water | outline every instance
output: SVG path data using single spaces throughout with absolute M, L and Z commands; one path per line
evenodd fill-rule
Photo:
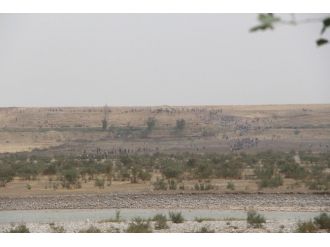
M 62 209 L 60 210 L 22 210 L 0 211 L 0 224 L 11 223 L 19 223 L 23 222 L 28 223 L 42 223 L 74 221 L 84 221 L 88 220 L 93 221 L 99 221 L 115 217 L 117 209 Z M 181 212 L 186 220 L 193 220 L 197 217 L 212 218 L 220 220 L 224 220 L 230 218 L 234 218 L 240 220 L 246 220 L 246 211 L 236 210 L 203 210 L 195 209 L 191 210 L 187 209 L 181 210 L 171 210 L 177 212 Z M 318 215 L 321 212 L 294 212 L 272 211 L 260 211 L 259 213 L 263 214 L 267 220 L 288 220 L 293 221 L 304 220 L 308 220 Z M 120 218 L 126 220 L 131 219 L 138 216 L 144 218 L 149 218 L 154 216 L 155 214 L 160 213 L 168 215 L 169 209 L 120 209 Z

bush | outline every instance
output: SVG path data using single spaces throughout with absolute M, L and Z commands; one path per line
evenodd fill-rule
M 76 185 L 74 186 L 78 187 L 78 174 L 76 169 L 72 168 L 70 169 L 64 170 L 62 174 L 62 178 L 63 182 L 62 184 L 64 188 L 71 188 L 72 185 Z
M 101 230 L 98 228 L 92 225 L 89 227 L 90 228 L 80 230 L 79 233 L 101 233 Z
M 185 128 L 186 122 L 184 119 L 180 119 L 176 120 L 176 129 L 177 131 L 181 131 Z
M 312 190 L 327 191 L 330 187 L 330 176 L 328 177 L 323 177 L 321 176 L 314 180 L 312 180 L 307 182 L 308 186 L 309 189 Z
M 104 179 L 96 178 L 95 182 L 95 186 L 100 188 L 101 190 L 101 188 L 104 189 L 105 181 Z
M 51 165 L 47 165 L 43 171 L 43 174 L 46 175 L 55 175 L 57 172 L 56 166 L 53 164 L 49 164 Z
M 161 214 L 158 214 L 153 217 L 153 221 L 155 221 L 155 229 L 159 230 L 162 229 L 166 229 L 168 228 L 167 221 L 167 217 L 165 215 Z
M 281 173 L 285 174 L 285 177 L 288 178 L 299 179 L 303 179 L 305 176 L 306 178 L 307 173 L 305 169 L 305 168 L 294 162 L 290 162 L 288 163 L 286 162 L 279 165 L 280 171 Z
M 184 217 L 183 217 L 181 212 L 169 212 L 169 216 L 172 222 L 175 223 L 183 223 L 184 221 Z
M 232 183 L 231 181 L 227 183 L 227 189 L 231 190 L 235 190 L 235 186 L 233 182 Z
M 325 229 L 329 231 L 330 231 L 330 215 L 329 215 L 326 213 L 321 213 L 320 215 L 314 218 L 314 222 L 316 226 L 320 229 Z
M 197 231 L 195 232 L 198 233 L 214 233 L 215 231 L 208 228 L 210 227 L 204 226 L 202 227 Z
M 155 190 L 167 190 L 167 184 L 163 178 L 161 179 L 157 178 L 157 179 L 153 184 L 154 191 Z
M 301 233 L 313 233 L 317 231 L 317 228 L 311 220 L 310 221 L 304 222 L 299 222 L 297 225 L 297 227 L 296 232 Z
M 53 223 L 50 223 L 49 225 L 52 232 L 55 233 L 64 233 L 65 231 L 64 227 L 62 226 L 57 226 Z
M 15 174 L 15 171 L 9 166 L 4 166 L 0 165 L 0 187 L 5 187 L 7 183 L 11 181 L 13 178 Z
M 135 218 L 134 218 L 132 222 L 131 222 L 126 230 L 127 233 L 150 233 L 152 232 L 149 221 L 146 221 L 139 217 Z
M 260 188 L 268 188 L 266 187 L 274 188 L 278 187 L 282 185 L 283 185 L 283 178 L 279 175 L 275 175 L 269 178 L 265 178 L 261 179 L 261 180 L 258 185 L 259 185 Z
M 27 225 L 22 224 L 14 228 L 10 229 L 10 231 L 8 232 L 13 233 L 30 233 L 29 229 L 25 226 Z
M 214 189 L 214 187 L 210 182 L 206 182 L 204 183 L 197 183 L 194 185 L 194 189 L 197 190 L 205 191 Z
M 156 119 L 151 117 L 148 118 L 146 124 L 147 122 L 147 129 L 148 131 L 152 131 L 154 128 L 156 124 Z
M 282 185 L 283 183 L 283 179 L 281 175 L 276 173 L 276 170 L 274 165 L 266 164 L 268 165 L 265 165 L 261 168 L 256 168 L 255 171 L 256 176 L 260 179 L 259 183 L 258 184 L 260 188 L 267 188 L 265 187 L 275 188 Z
M 200 166 L 199 164 L 195 170 L 194 169 L 194 174 L 196 178 L 201 179 L 208 179 L 213 173 L 213 171 L 211 165 L 207 164 L 200 164 Z
M 138 179 L 139 178 L 143 181 L 150 181 L 152 175 L 150 174 L 151 173 L 145 170 L 141 170 L 138 175 Z
M 169 183 L 169 189 L 172 190 L 176 190 L 177 188 L 177 182 L 175 180 L 171 179 L 167 182 Z
M 200 217 L 195 217 L 195 221 L 196 221 L 200 223 L 204 221 L 214 221 L 215 219 L 214 218 Z
M 183 172 L 182 169 L 182 168 L 179 164 L 169 163 L 170 164 L 166 164 L 164 169 L 162 170 L 162 174 L 168 179 L 179 178 Z
M 216 167 L 215 171 L 214 171 L 217 178 L 228 178 L 237 179 L 241 178 L 242 168 L 242 162 L 238 162 L 234 161 L 229 162 L 229 161 L 218 163 L 219 162 L 218 160 L 214 160 L 215 163 L 216 161 Z
M 266 223 L 265 217 L 261 215 L 256 212 L 257 211 L 252 210 L 247 212 L 247 223 L 251 226 L 255 228 L 261 228 L 263 223 Z
M 117 210 L 115 214 L 115 216 L 116 217 L 112 218 L 105 219 L 98 221 L 98 223 L 102 223 L 115 222 L 119 222 L 121 221 L 120 210 Z

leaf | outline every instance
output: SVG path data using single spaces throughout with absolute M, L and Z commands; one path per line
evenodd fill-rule
M 258 18 L 261 23 L 265 25 L 271 25 L 275 23 L 280 21 L 280 18 L 275 16 L 272 14 L 259 14 Z
M 325 32 L 328 27 L 330 27 L 330 17 L 326 18 L 323 20 L 323 27 L 321 31 L 321 35 L 322 34 Z
M 273 24 L 280 21 L 281 20 L 280 18 L 275 16 L 271 13 L 267 14 L 260 14 L 258 15 L 258 19 L 260 23 L 260 25 L 253 27 L 250 30 L 250 32 L 253 32 L 261 30 L 262 31 L 269 29 L 274 29 L 274 28 Z
M 250 29 L 250 32 L 253 32 L 261 30 L 263 31 L 269 29 L 273 29 L 273 26 L 269 25 L 259 25 L 257 26 L 256 26 Z
M 321 46 L 327 44 L 329 41 L 326 39 L 321 38 L 316 41 L 317 46 Z

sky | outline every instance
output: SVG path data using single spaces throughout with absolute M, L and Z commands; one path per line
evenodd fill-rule
M 312 23 L 296 26 L 279 26 L 273 31 L 250 33 L 248 29 L 257 24 L 257 14 L 0 14 L 0 107 L 20 106 L 102 106 L 106 104 L 110 106 L 187 105 L 301 104 L 330 103 L 330 45 L 316 48 L 315 41 L 320 36 L 321 23 Z M 297 15 L 297 19 L 322 17 L 323 15 Z M 291 18 L 288 14 L 282 18 Z M 330 36 L 328 29 L 326 36 Z

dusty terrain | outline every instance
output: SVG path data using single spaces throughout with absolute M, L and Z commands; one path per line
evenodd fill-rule
M 263 106 L 197 106 L 175 107 L 168 106 L 150 107 L 108 107 L 48 108 L 0 108 L 0 153 L 12 152 L 32 151 L 36 154 L 80 154 L 84 151 L 91 153 L 96 152 L 97 148 L 104 152 L 117 152 L 124 149 L 131 153 L 174 152 L 190 151 L 195 152 L 223 152 L 238 151 L 253 152 L 267 149 L 286 151 L 293 149 L 299 150 L 325 151 L 330 150 L 330 105 L 267 105 Z M 183 119 L 187 122 L 184 129 L 179 135 L 174 131 L 177 119 Z M 156 125 L 147 135 L 143 134 L 147 126 L 146 122 L 149 117 L 156 119 Z M 102 121 L 105 117 L 108 122 L 108 130 L 102 130 Z
M 264 106 L 198 106 L 176 107 L 167 106 L 151 107 L 118 107 L 0 108 L 0 165 L 20 168 L 20 176 L 16 175 L 0 188 L 0 212 L 3 216 L 12 210 L 58 210 L 59 215 L 65 209 L 80 210 L 115 209 L 192 210 L 202 209 L 209 210 L 236 210 L 244 212 L 252 208 L 262 212 L 330 212 L 330 198 L 328 189 L 329 167 L 327 155 L 330 151 L 330 105 L 266 105 Z M 157 169 L 157 162 L 152 166 L 149 179 L 132 182 L 134 167 L 127 166 L 129 177 L 124 179 L 120 176 L 125 173 L 122 156 L 136 155 L 133 164 L 137 165 L 140 156 L 152 154 L 163 154 L 170 158 L 175 154 L 182 155 L 188 159 L 189 155 L 236 154 L 246 153 L 254 155 L 266 150 L 279 151 L 289 154 L 293 161 L 289 164 L 308 171 L 306 177 L 294 179 L 282 174 L 283 182 L 273 187 L 260 188 L 255 172 L 261 160 L 245 165 L 239 177 L 211 177 L 212 188 L 204 191 L 196 190 L 195 185 L 204 181 L 193 177 L 182 180 L 178 179 L 178 187 L 173 190 L 155 190 L 154 185 L 158 178 L 164 176 L 164 170 Z M 181 224 L 168 223 L 170 228 L 154 232 L 197 232 L 204 226 L 215 232 L 294 232 L 299 219 L 269 219 L 261 229 L 249 228 L 245 219 L 207 220 L 200 222 L 188 220 Z M 123 232 L 129 225 L 129 221 L 113 222 L 99 222 L 95 219 L 79 221 L 65 222 L 61 220 L 55 224 L 64 227 L 66 232 L 77 232 L 93 224 L 103 232 Z M 96 186 L 96 178 L 100 177 L 107 180 L 107 174 L 101 173 L 87 180 L 83 172 L 83 162 L 92 162 L 87 165 L 97 167 L 108 161 L 114 169 L 111 183 L 100 188 Z M 65 164 L 79 171 L 78 176 L 79 188 L 71 187 L 67 188 L 63 184 L 65 173 L 61 170 Z M 25 222 L 32 232 L 53 232 L 49 223 L 35 222 Z M 307 151 L 311 156 L 323 154 L 322 163 L 300 159 L 300 151 Z M 38 166 L 39 172 L 33 179 L 24 179 L 24 172 L 31 174 L 33 166 Z M 56 174 L 48 175 L 40 172 L 53 165 L 59 167 Z M 14 225 L 0 221 L 0 231 L 7 231 Z M 316 182 L 327 188 L 319 189 L 312 187 L 310 182 Z M 185 125 L 179 130 L 177 121 L 181 119 L 185 119 Z M 319 167 L 320 181 L 316 180 L 317 176 L 315 167 Z M 146 159 L 146 164 L 141 163 L 142 170 L 149 167 Z M 154 122 L 151 128 L 148 124 L 151 118 Z M 227 187 L 230 183 L 234 184 L 234 188 Z M 180 161 L 187 167 L 186 160 Z M 184 189 L 180 189 L 180 184 L 184 184 Z M 81 167 L 74 167 L 79 163 Z

